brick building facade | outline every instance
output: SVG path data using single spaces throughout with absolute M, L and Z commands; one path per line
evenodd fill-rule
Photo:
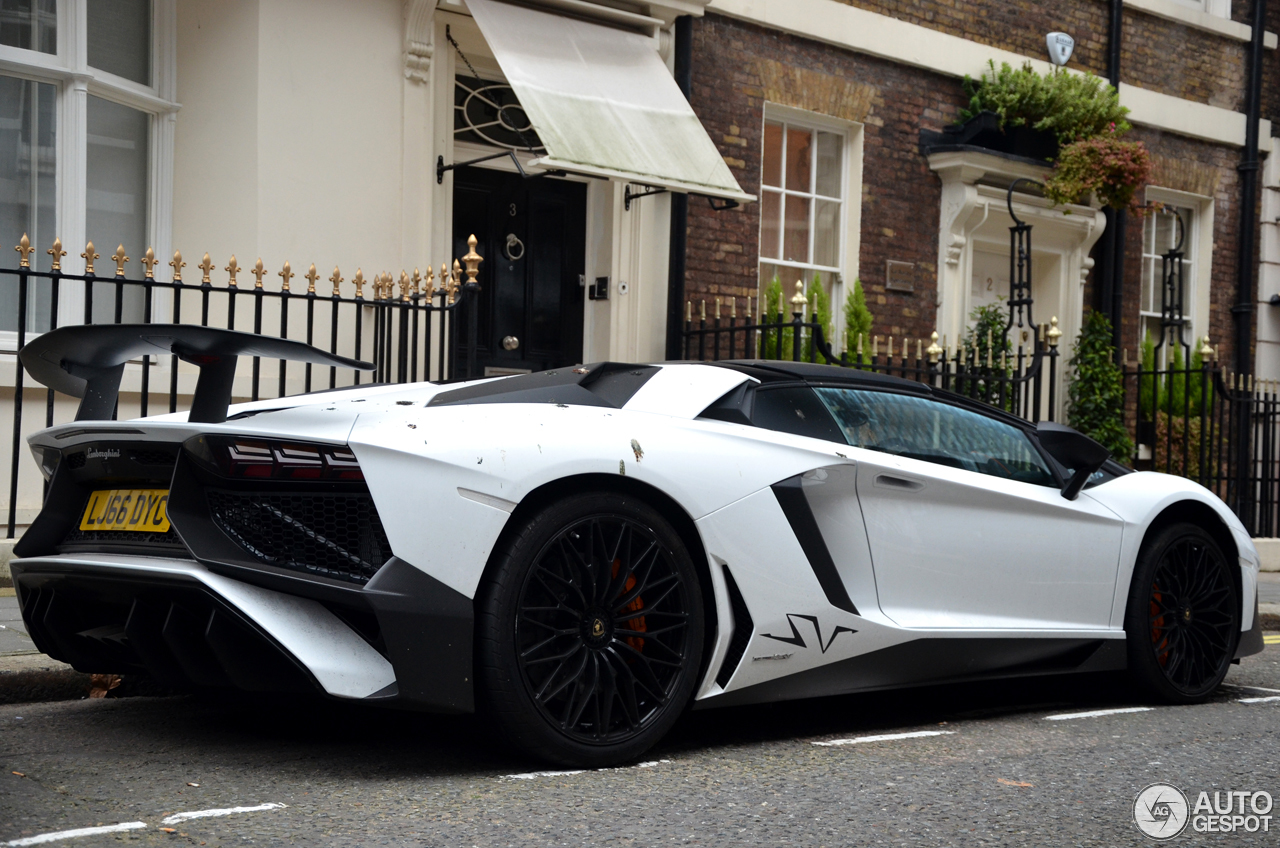
M 995 259 L 974 250 L 995 251 L 1002 231 L 1007 258 L 1007 219 L 991 198 L 974 200 L 984 212 L 985 245 L 978 246 L 979 229 L 947 230 L 943 175 L 921 149 L 921 130 L 940 130 L 954 122 L 965 103 L 961 74 L 979 72 L 986 60 L 1016 64 L 1028 58 L 1045 70 L 1045 34 L 1064 30 L 1077 40 L 1068 69 L 1107 75 L 1110 3 L 1100 0 L 947 3 L 942 0 L 807 0 L 771 18 L 744 2 L 715 2 L 694 22 L 691 103 L 745 191 L 761 195 L 765 124 L 777 113 L 831 120 L 848 128 L 847 143 L 859 146 L 861 172 L 847 181 L 857 193 L 857 231 L 848 235 L 839 275 L 826 278 L 839 307 L 854 278 L 861 279 L 874 320 L 872 335 L 927 339 L 935 327 L 955 339 L 961 301 L 966 319 L 975 301 L 949 283 L 940 263 L 960 267 L 966 284 Z M 1124 4 L 1121 43 L 1121 102 L 1132 108 L 1133 138 L 1146 142 L 1155 166 L 1146 198 L 1181 207 L 1194 222 L 1187 263 L 1194 293 L 1187 311 L 1195 337 L 1209 336 L 1221 362 L 1231 362 L 1241 193 L 1240 177 L 1252 2 L 1191 4 L 1179 0 L 1132 0 Z M 759 296 L 773 268 L 761 251 L 762 201 L 726 213 L 690 204 L 686 298 L 693 304 L 736 298 L 739 311 Z M 1121 343 L 1133 356 L 1144 332 L 1142 312 L 1151 313 L 1151 295 L 1142 280 L 1159 236 L 1150 222 L 1130 215 L 1125 230 Z M 1063 281 L 1035 320 L 1046 323 L 1058 310 L 1072 338 L 1083 311 L 1099 302 L 1102 243 L 1095 231 L 1075 241 L 1079 282 L 1046 258 L 1044 267 Z M 1269 34 L 1264 66 L 1263 119 L 1280 111 L 1275 38 Z M 998 168 L 976 184 L 1007 185 L 1009 176 Z M 910 285 L 886 286 L 890 260 Z M 1263 121 L 1263 156 L 1270 148 L 1270 126 Z M 1280 29 L 1280 11 L 1273 2 L 1268 21 Z M 797 274 L 783 285 L 788 297 Z M 950 298 L 950 318 L 939 313 Z

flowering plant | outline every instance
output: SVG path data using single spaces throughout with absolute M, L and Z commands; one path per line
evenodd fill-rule
M 1113 126 L 1109 131 L 1095 137 L 1082 139 L 1064 146 L 1061 150 L 1053 172 L 1046 182 L 1045 195 L 1056 204 L 1083 202 L 1091 192 L 1104 205 L 1116 209 L 1128 209 L 1141 215 L 1145 210 L 1136 200 L 1137 190 L 1148 181 L 1152 167 L 1150 156 L 1143 142 L 1123 141 Z

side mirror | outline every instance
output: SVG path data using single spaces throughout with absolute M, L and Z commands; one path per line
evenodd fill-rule
M 1111 455 L 1109 450 L 1091 438 L 1067 426 L 1051 422 L 1042 422 L 1037 425 L 1037 433 L 1041 446 L 1056 460 L 1075 472 L 1062 489 L 1062 496 L 1070 501 L 1075 499 L 1091 475 L 1098 470 Z

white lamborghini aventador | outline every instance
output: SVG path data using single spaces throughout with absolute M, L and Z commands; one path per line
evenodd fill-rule
M 44 334 L 21 353 L 29 372 L 47 385 L 83 398 L 78 420 L 37 433 L 29 443 L 50 483 L 45 508 L 21 540 L 12 567 L 25 622 L 41 650 L 86 672 L 144 672 L 176 686 L 300 691 L 449 712 L 485 711 L 526 752 L 564 764 L 599 765 L 635 758 L 662 737 L 684 710 L 950 681 L 1126 668 L 1156 698 L 1186 704 L 1209 696 L 1234 660 L 1263 648 L 1256 615 L 1257 554 L 1242 524 L 1213 493 L 1185 479 L 1123 469 L 1094 441 L 1058 424 L 1032 425 L 985 405 L 913 382 L 837 367 L 773 362 L 638 365 L 606 363 L 468 383 L 367 386 L 227 407 L 238 354 L 360 367 L 302 344 L 202 328 L 152 325 L 67 328 Z M 123 362 L 142 353 L 173 353 L 202 368 L 191 412 L 111 422 Z

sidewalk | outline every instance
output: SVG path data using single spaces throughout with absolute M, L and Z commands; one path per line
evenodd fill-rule
M 70 666 L 52 659 L 38 651 L 25 630 L 13 588 L 0 588 L 0 704 L 61 700 L 77 700 L 88 696 L 91 676 L 74 671 Z

